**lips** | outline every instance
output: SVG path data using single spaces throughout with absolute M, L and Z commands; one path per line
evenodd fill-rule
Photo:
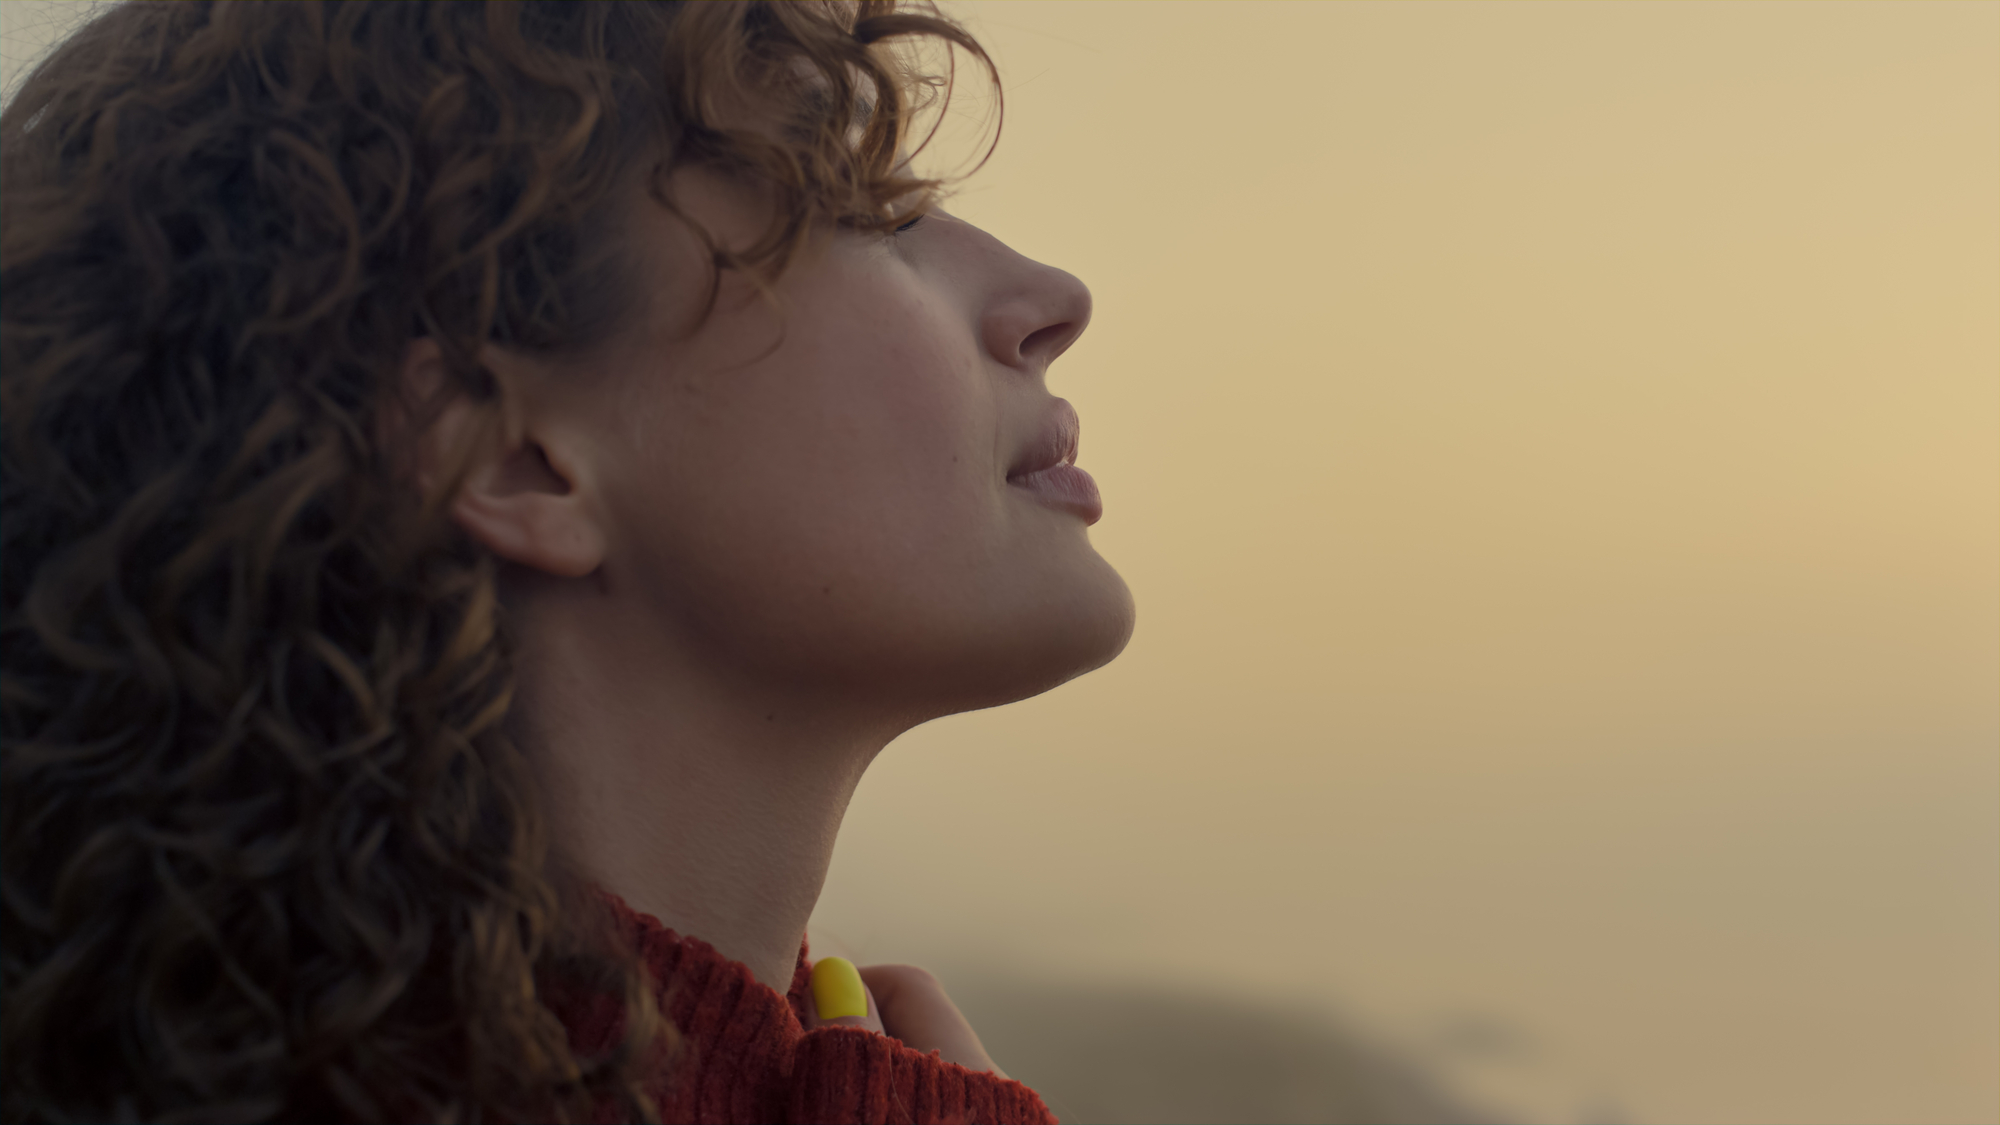
M 1088 473 L 1075 466 L 1080 436 L 1080 422 L 1073 407 L 1065 400 L 1056 398 L 1035 444 L 1008 469 L 1007 484 L 1022 490 L 1044 505 L 1080 516 L 1087 526 L 1096 523 L 1102 517 L 1102 502 L 1094 481 Z

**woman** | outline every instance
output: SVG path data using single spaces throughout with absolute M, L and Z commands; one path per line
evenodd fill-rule
M 1051 1120 L 1038 1098 L 999 1072 L 933 979 L 909 967 L 809 966 L 801 942 L 848 798 L 873 755 L 913 724 L 1042 692 L 1117 655 L 1133 625 L 1126 587 L 1087 543 L 1099 501 L 1075 460 L 1076 415 L 1044 389 L 1046 369 L 1088 323 L 1088 291 L 936 209 L 938 185 L 908 172 L 910 117 L 938 83 L 909 62 L 924 43 L 985 55 L 949 20 L 893 4 L 121 4 L 86 24 L 27 79 L 0 120 L 5 502 L 5 1112 L 8 1119 Z

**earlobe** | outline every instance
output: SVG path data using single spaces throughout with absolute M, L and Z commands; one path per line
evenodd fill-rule
M 420 438 L 416 473 L 420 487 L 429 495 L 446 486 L 445 476 L 454 457 L 469 453 L 462 481 L 446 505 L 451 519 L 475 541 L 507 561 L 558 577 L 582 577 L 595 571 L 603 561 L 606 541 L 579 485 L 583 470 L 533 434 L 534 420 L 522 417 L 518 387 L 510 387 L 506 359 L 491 355 L 487 368 L 502 380 L 502 406 L 497 419 L 461 396 L 447 403 Z M 423 394 L 436 394 L 442 359 L 433 341 L 414 341 L 405 363 L 405 382 Z
M 547 463 L 541 447 L 532 445 L 514 450 L 476 468 L 451 505 L 451 517 L 469 536 L 505 560 L 558 577 L 586 577 L 602 564 L 605 547 L 603 534 L 584 509 L 579 492 L 564 481 L 561 491 L 544 487 L 519 487 L 520 478 L 534 472 L 517 464 L 527 458 Z
M 505 560 L 559 577 L 581 577 L 594 572 L 603 561 L 605 540 L 579 486 L 580 469 L 527 433 L 503 433 L 476 461 L 451 505 L 452 519 L 472 537 Z

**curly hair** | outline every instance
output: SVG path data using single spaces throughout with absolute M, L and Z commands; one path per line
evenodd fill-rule
M 917 60 L 961 48 L 993 72 L 974 39 L 930 8 L 863 3 L 127 3 L 106 8 L 35 69 L 0 116 L 0 463 L 4 670 L 0 675 L 0 933 L 0 1112 L 6 1120 L 535 1119 L 657 1115 L 645 1088 L 675 1048 L 640 966 L 585 922 L 590 893 L 556 855 L 529 760 L 503 725 L 515 681 L 493 563 L 400 473 L 385 418 L 433 418 L 436 402 L 408 402 L 399 367 L 413 339 L 437 340 L 451 370 L 447 390 L 498 418 L 506 391 L 478 359 L 487 345 L 548 353 L 587 348 L 620 325 L 630 269 L 615 236 L 614 187 L 644 170 L 662 207 L 670 170 L 694 162 L 753 179 L 778 200 L 769 229 L 748 249 L 711 249 L 710 297 L 728 269 L 768 285 L 817 233 L 839 223 L 888 230 L 929 205 L 942 184 L 905 170 L 912 123 L 951 92 Z M 610 1051 L 580 1056 L 556 1011 L 577 996 L 624 1004 L 624 1036 Z

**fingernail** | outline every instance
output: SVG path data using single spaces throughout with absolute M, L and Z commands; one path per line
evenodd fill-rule
M 850 1016 L 867 1017 L 866 992 L 858 971 L 851 961 L 838 957 L 826 957 L 817 961 L 811 970 L 811 986 L 819 1019 L 826 1020 Z

